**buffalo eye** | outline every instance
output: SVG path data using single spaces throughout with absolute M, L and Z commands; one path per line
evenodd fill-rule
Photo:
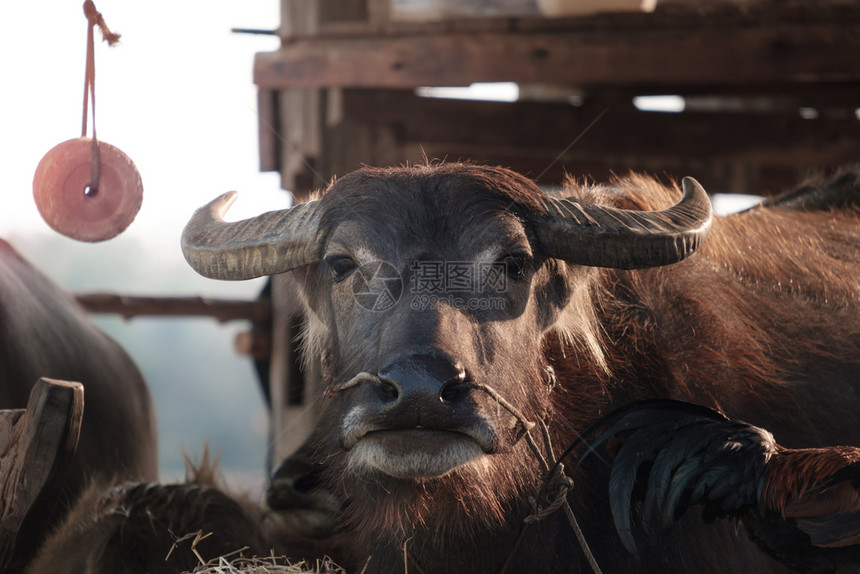
M 500 259 L 499 262 L 504 265 L 507 275 L 512 278 L 518 279 L 523 277 L 526 272 L 529 259 L 527 255 L 521 254 L 508 254 Z
M 326 264 L 330 270 L 334 281 L 339 282 L 347 278 L 358 266 L 357 262 L 349 256 L 343 255 L 336 255 L 325 258 Z

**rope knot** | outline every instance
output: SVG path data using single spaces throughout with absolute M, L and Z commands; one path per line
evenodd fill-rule
M 527 516 L 524 520 L 527 524 L 542 520 L 556 511 L 566 503 L 568 492 L 573 488 L 574 484 L 573 480 L 564 473 L 564 464 L 558 463 L 547 476 L 544 481 L 544 490 L 552 493 L 556 493 L 554 497 L 547 496 L 549 503 L 544 507 L 539 506 L 538 501 L 532 497 L 529 499 L 532 505 L 533 510 L 531 515 Z
M 107 26 L 101 13 L 97 10 L 93 0 L 86 0 L 83 5 L 84 13 L 88 20 L 90 27 L 98 26 L 102 34 L 103 39 L 111 46 L 112 46 L 119 42 L 121 35 L 117 33 L 113 33 Z

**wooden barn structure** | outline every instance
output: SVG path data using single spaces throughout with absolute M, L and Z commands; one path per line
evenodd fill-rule
M 281 48 L 255 57 L 254 80 L 259 90 L 261 170 L 280 172 L 283 187 L 299 198 L 363 164 L 394 165 L 433 159 L 466 159 L 509 167 L 550 186 L 560 184 L 567 173 L 600 181 L 615 173 L 639 170 L 670 178 L 694 175 L 711 192 L 768 195 L 785 189 L 811 173 L 860 160 L 860 1 L 824 0 L 814 3 L 792 0 L 470 0 L 282 0 Z M 305 381 L 313 372 L 302 373 L 292 344 L 301 320 L 287 281 L 275 276 L 271 284 L 273 311 L 269 384 L 275 434 L 274 461 L 290 453 L 304 438 Z M 427 88 L 465 86 L 484 82 L 516 84 L 519 93 L 514 102 L 432 98 Z M 680 113 L 645 111 L 639 97 L 671 94 Z

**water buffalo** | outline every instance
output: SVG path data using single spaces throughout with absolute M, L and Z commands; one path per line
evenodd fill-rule
M 394 168 L 365 168 L 334 181 L 318 200 L 235 223 L 221 219 L 234 197 L 229 193 L 196 212 L 182 236 L 187 261 L 204 276 L 235 280 L 290 271 L 300 286 L 307 319 L 302 342 L 306 356 L 320 361 L 323 383 L 317 406 L 318 425 L 305 447 L 321 476 L 316 487 L 340 501 L 341 539 L 354 542 L 349 564 L 377 572 L 586 572 L 592 568 L 565 511 L 552 512 L 542 491 L 564 492 L 597 564 L 606 572 L 781 572 L 785 569 L 725 521 L 707 526 L 689 512 L 668 536 L 629 555 L 614 530 L 607 489 L 608 462 L 591 456 L 580 468 L 567 467 L 575 488 L 558 475 L 546 490 L 540 459 L 552 459 L 550 445 L 567 446 L 590 421 L 618 406 L 647 398 L 675 398 L 705 405 L 771 430 L 788 447 L 860 443 L 860 280 L 860 185 L 855 174 L 812 186 L 803 195 L 724 218 L 713 217 L 706 193 L 692 178 L 683 180 L 683 190 L 634 173 L 602 185 L 568 184 L 562 200 L 544 195 L 531 180 L 503 168 L 446 163 Z
M 22 258 L 7 242 L 0 240 L 0 409 L 26 408 L 30 389 L 41 376 L 80 382 L 84 385 L 84 413 L 77 451 L 70 464 L 61 497 L 56 507 L 60 513 L 65 510 L 92 479 L 124 479 L 155 480 L 157 476 L 157 446 L 154 413 L 149 392 L 141 373 L 127 353 L 93 324 L 84 312 L 64 290 Z M 38 517 L 42 526 L 48 528 L 60 515 Z M 24 548 L 22 556 L 33 550 Z

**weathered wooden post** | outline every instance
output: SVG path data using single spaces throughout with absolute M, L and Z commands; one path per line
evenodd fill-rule
M 32 545 L 38 531 L 44 528 L 39 523 L 51 510 L 58 498 L 63 482 L 62 478 L 77 448 L 82 422 L 84 403 L 84 388 L 81 383 L 41 378 L 32 388 L 26 409 L 0 410 L 0 571 L 26 561 L 33 549 L 23 545 L 26 541 Z

